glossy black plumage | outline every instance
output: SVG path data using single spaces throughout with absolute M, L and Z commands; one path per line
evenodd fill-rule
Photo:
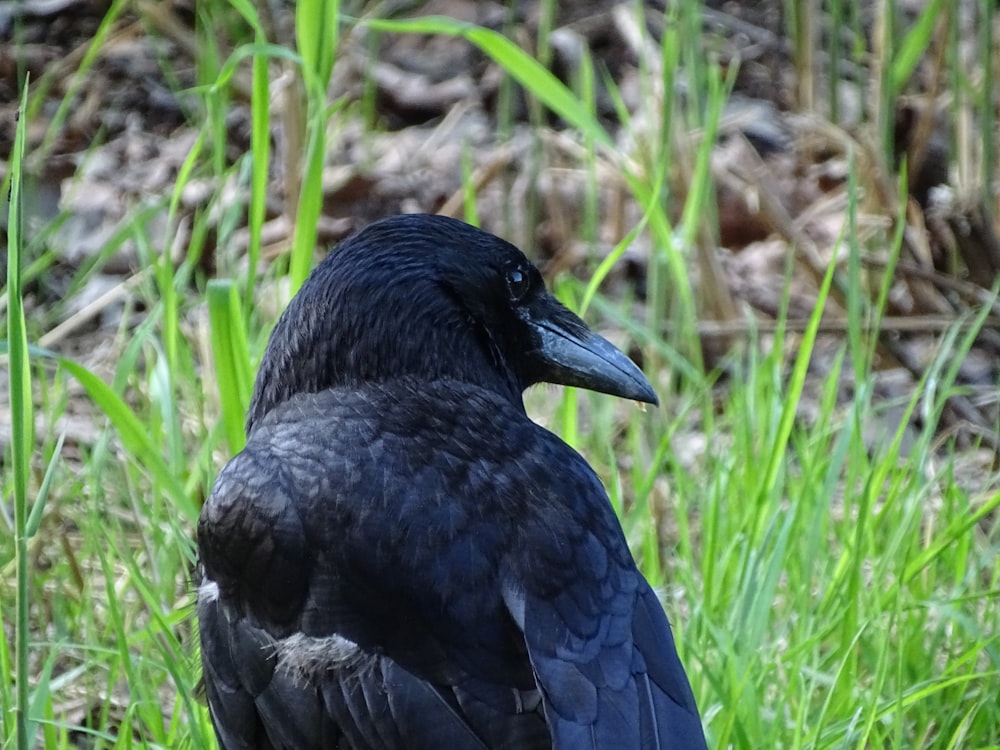
M 540 380 L 572 384 L 655 403 L 655 394 L 634 365 L 547 294 L 536 269 L 511 245 L 455 220 L 410 215 L 378 222 L 346 242 L 321 263 L 278 322 L 261 365 L 248 420 L 248 446 L 221 472 L 198 525 L 202 573 L 198 609 L 206 690 L 220 744 L 225 748 L 457 750 L 579 748 L 705 748 L 700 720 L 662 608 L 634 563 L 602 485 L 581 456 L 525 416 L 522 390 Z

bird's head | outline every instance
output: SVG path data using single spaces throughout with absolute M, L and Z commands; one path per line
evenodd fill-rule
M 655 405 L 658 400 L 649 382 L 630 359 L 549 294 L 538 271 L 514 245 L 462 222 L 442 216 L 406 215 L 380 220 L 343 242 L 314 271 L 282 315 L 270 339 L 258 373 L 248 419 L 248 429 L 274 407 L 295 394 L 409 376 L 432 379 L 446 377 L 472 382 L 503 394 L 520 404 L 522 390 L 541 381 L 581 387 Z

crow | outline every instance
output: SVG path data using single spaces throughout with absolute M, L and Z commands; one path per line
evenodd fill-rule
M 547 750 L 667 748 L 693 750 L 706 747 L 701 721 L 662 606 L 634 563 L 607 493 L 581 455 L 526 416 L 521 392 L 539 382 L 566 384 L 656 405 L 654 389 L 633 362 L 549 294 L 538 271 L 514 245 L 459 221 L 439 216 L 407 215 L 378 221 L 342 243 L 319 264 L 280 318 L 266 347 L 249 409 L 246 446 L 219 474 L 198 523 L 199 574 L 197 602 L 204 684 L 216 736 L 224 750 L 271 748 L 286 750 Z

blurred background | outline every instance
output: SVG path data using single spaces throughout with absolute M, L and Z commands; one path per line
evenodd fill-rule
M 9 270 L 0 297 L 0 438 L 3 466 L 0 547 L 0 739 L 4 748 L 207 748 L 215 745 L 201 696 L 193 606 L 194 523 L 217 471 L 240 447 L 253 374 L 276 317 L 316 262 L 342 238 L 381 216 L 441 211 L 514 241 L 537 263 L 556 294 L 641 364 L 662 398 L 655 411 L 546 385 L 524 395 L 531 415 L 586 455 L 605 482 L 642 569 L 662 594 L 713 748 L 1000 748 L 1000 393 L 998 137 L 1000 13 L 990 0 L 622 1 L 266 2 L 262 0 L 0 0 L 0 177 L 11 209 L 0 214 L 0 258 Z

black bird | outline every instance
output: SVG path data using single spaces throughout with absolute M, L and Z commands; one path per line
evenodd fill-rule
M 662 607 L 635 565 L 603 486 L 581 455 L 526 417 L 522 390 L 547 380 L 656 404 L 653 388 L 629 359 L 548 294 L 538 271 L 515 246 L 461 222 L 438 216 L 412 215 L 381 220 L 346 241 L 319 265 L 280 318 L 263 357 L 248 415 L 248 444 L 221 472 L 199 521 L 200 584 L 197 604 L 206 695 L 219 741 L 223 748 L 470 750 L 706 748 L 701 722 Z

